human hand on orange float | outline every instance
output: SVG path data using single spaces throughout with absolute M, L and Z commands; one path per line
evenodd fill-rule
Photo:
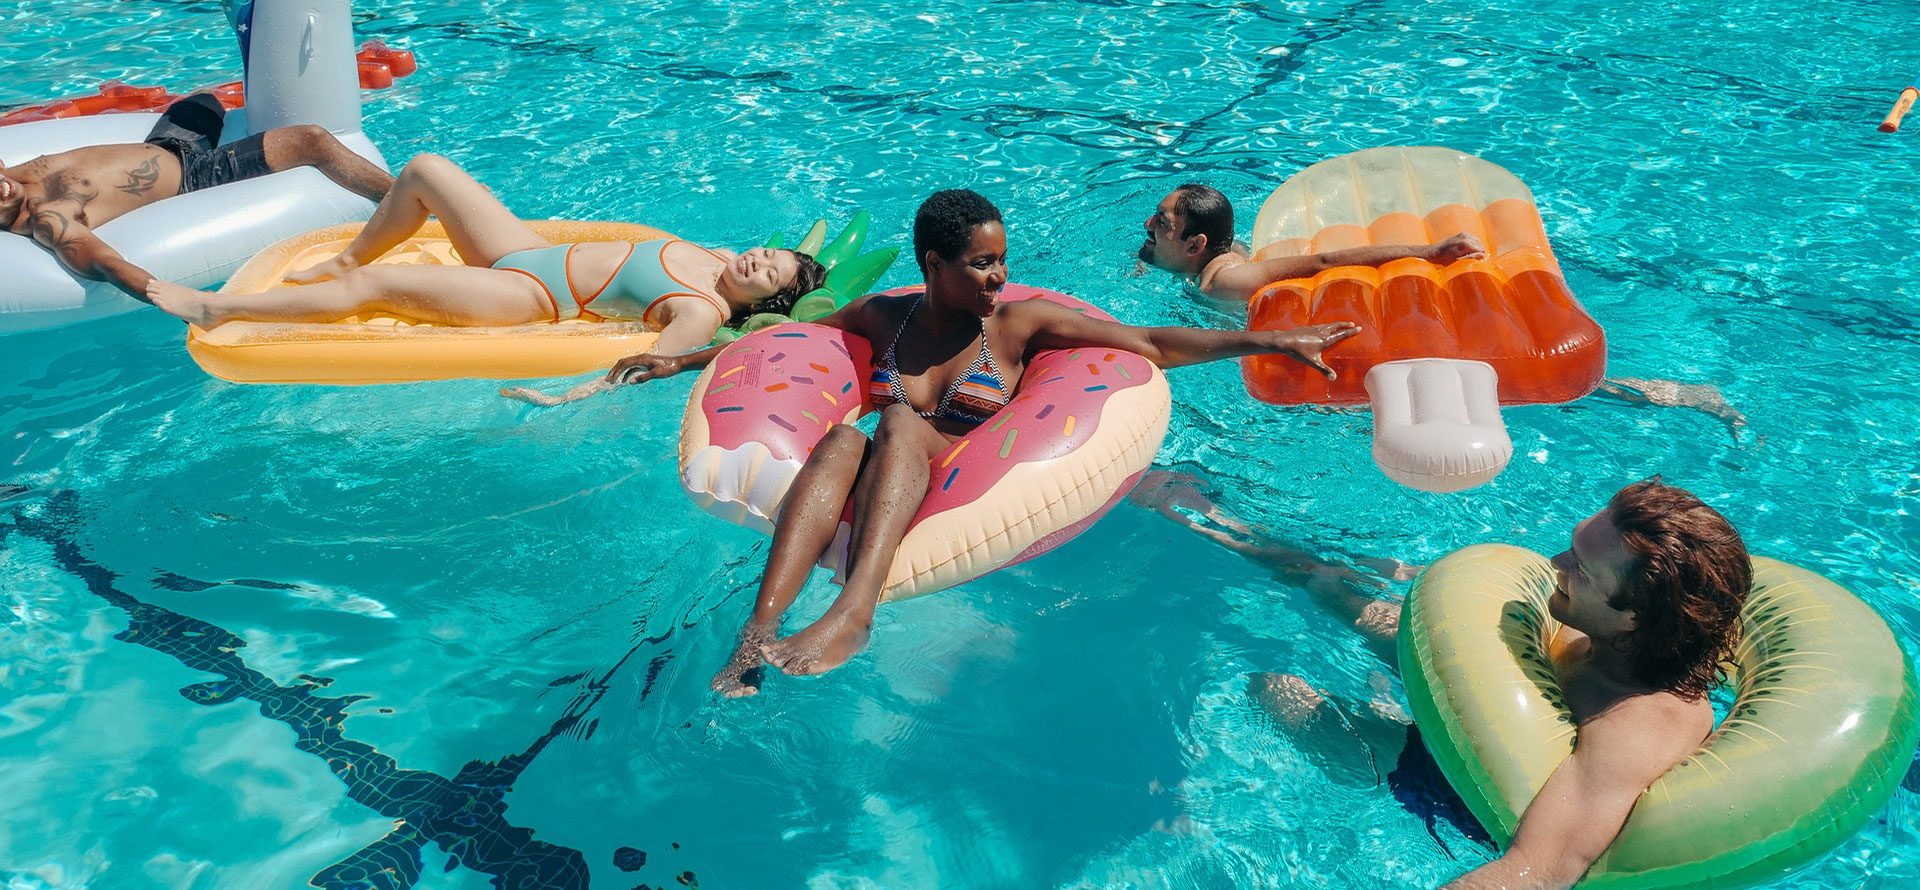
M 1330 380 L 1337 379 L 1337 373 L 1322 360 L 1322 354 L 1328 348 L 1359 333 L 1362 329 L 1358 324 L 1351 322 L 1333 323 L 1309 326 L 1274 332 L 1271 347 L 1272 352 L 1286 355 L 1313 368 Z
M 1461 260 L 1486 258 L 1489 254 L 1483 243 L 1473 235 L 1460 233 L 1432 246 L 1428 257 L 1429 261 L 1442 266 Z

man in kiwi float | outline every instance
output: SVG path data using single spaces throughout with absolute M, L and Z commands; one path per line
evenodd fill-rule
M 1448 883 L 1448 888 L 1566 888 L 1577 882 L 1619 834 L 1641 793 L 1663 774 L 1690 756 L 1713 730 L 1714 714 L 1706 696 L 1722 679 L 1722 666 L 1738 641 L 1739 614 L 1752 582 L 1751 560 L 1741 538 L 1725 518 L 1689 492 L 1654 478 L 1625 486 L 1601 510 L 1576 526 L 1568 549 L 1551 560 L 1558 578 L 1547 608 L 1563 626 L 1547 648 L 1577 729 L 1574 750 L 1554 771 L 1523 814 L 1511 843 L 1501 856 Z M 1338 732 L 1361 736 L 1401 773 L 1425 772 L 1416 761 L 1428 757 L 1411 726 L 1401 732 L 1380 713 L 1389 708 L 1344 709 L 1297 676 L 1258 672 L 1250 677 L 1249 694 L 1290 733 Z M 1341 615 L 1379 649 L 1390 649 L 1398 621 L 1398 604 L 1368 597 L 1341 610 Z

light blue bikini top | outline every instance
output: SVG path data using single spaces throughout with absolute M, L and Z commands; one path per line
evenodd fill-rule
M 680 239 L 660 239 L 632 244 L 628 254 L 607 281 L 592 293 L 582 293 L 582 284 L 571 273 L 570 255 L 577 244 L 564 244 L 515 252 L 500 258 L 491 268 L 527 274 L 543 287 L 554 305 L 555 321 L 583 317 L 637 319 L 646 320 L 662 301 L 676 297 L 699 297 L 720 312 L 723 322 L 733 314 L 725 301 L 676 278 L 665 266 L 664 253 Z M 568 295 L 568 303 L 560 303 L 558 295 Z

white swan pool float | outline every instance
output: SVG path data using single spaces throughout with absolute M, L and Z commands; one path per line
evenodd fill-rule
M 163 279 L 198 288 L 210 288 L 227 279 L 247 258 L 275 243 L 307 230 L 368 218 L 374 204 L 338 186 L 312 168 L 298 168 L 169 198 L 99 225 L 95 233 L 134 264 Z M 361 129 L 359 84 L 348 0 L 276 0 L 267 4 L 235 3 L 230 10 L 244 52 L 247 105 L 227 115 L 222 143 L 269 129 L 303 123 L 323 125 L 352 150 L 385 169 L 385 159 Z M 127 312 L 145 306 L 108 282 L 79 278 L 60 265 L 51 252 L 25 236 L 0 231 L 0 265 L 8 280 L 0 289 L 0 334 L 51 328 Z M 31 122 L 0 127 L 0 164 L 10 165 L 87 145 L 142 142 L 160 115 L 129 113 Z

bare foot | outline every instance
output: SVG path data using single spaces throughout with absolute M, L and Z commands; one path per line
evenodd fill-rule
M 359 265 L 340 255 L 305 269 L 288 272 L 283 279 L 298 284 L 309 284 L 342 277 Z
M 1460 260 L 1484 258 L 1488 255 L 1484 245 L 1478 238 L 1463 232 L 1433 246 L 1431 250 L 1430 260 L 1439 265 L 1446 265 Z
M 502 388 L 499 392 L 501 396 L 543 407 L 549 407 L 581 400 L 613 388 L 614 384 L 610 383 L 603 377 L 596 377 L 590 381 L 577 385 L 558 395 L 547 393 L 527 387 L 519 386 Z
M 712 690 L 729 699 L 757 695 L 764 670 L 762 668 L 762 650 L 775 639 L 775 627 L 750 623 L 741 630 L 736 648 L 725 665 L 714 677 L 710 684 Z
M 1297 729 L 1319 714 L 1326 701 L 1324 697 L 1302 678 L 1289 674 L 1262 672 L 1254 672 L 1248 676 L 1248 694 L 1259 707 L 1289 729 Z
M 156 307 L 167 313 L 204 329 L 213 327 L 226 319 L 216 317 L 210 305 L 215 295 L 154 278 L 149 281 L 146 288 L 147 297 Z
M 793 676 L 822 674 L 839 667 L 865 648 L 870 634 L 871 616 L 861 620 L 831 608 L 826 615 L 799 632 L 760 648 L 765 661 Z

